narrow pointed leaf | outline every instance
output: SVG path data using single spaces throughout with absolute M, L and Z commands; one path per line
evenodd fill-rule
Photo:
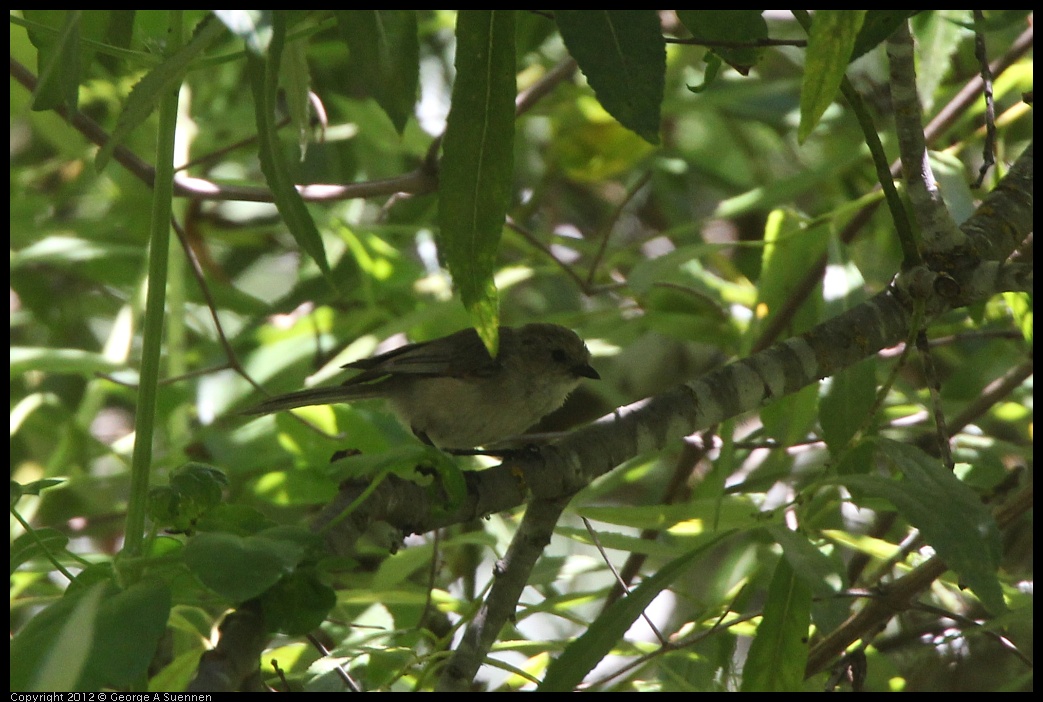
M 77 110 L 79 86 L 95 55 L 95 50 L 80 39 L 85 38 L 100 41 L 104 39 L 113 11 L 103 10 L 23 10 L 25 19 L 33 24 L 49 28 L 54 31 L 31 26 L 27 29 L 31 43 L 38 49 L 38 71 L 39 81 L 33 97 L 32 110 L 43 110 L 62 107 L 73 112 Z
M 809 136 L 837 94 L 865 16 L 866 10 L 819 10 L 815 13 L 809 35 L 801 93 L 800 106 L 801 116 L 797 139 L 802 142 Z
M 921 534 L 943 560 L 978 597 L 989 611 L 998 614 L 1007 609 L 997 576 L 1001 549 L 999 529 L 990 511 L 975 492 L 938 461 L 915 447 L 885 439 L 874 439 L 878 452 L 891 461 L 905 476 L 905 480 L 895 480 L 872 476 L 848 476 L 839 482 L 868 496 L 886 498 L 910 524 L 920 530 Z
M 273 194 L 275 203 L 291 234 L 305 252 L 314 259 L 328 280 L 333 284 L 321 236 L 304 202 L 296 188 L 291 175 L 294 171 L 293 164 L 287 159 L 278 135 L 274 117 L 277 94 L 280 61 L 284 45 L 286 26 L 281 13 L 276 11 L 273 21 L 273 33 L 266 58 L 248 53 L 247 69 L 255 102 L 255 115 L 257 123 L 260 165 Z
M 443 145 L 439 200 L 440 249 L 462 300 L 486 346 L 495 354 L 497 346 L 498 314 L 496 292 L 493 282 L 497 251 L 512 190 L 515 81 L 515 19 L 513 10 L 477 10 L 459 13 L 457 23 L 456 77 Z
M 863 55 L 887 39 L 900 24 L 919 12 L 921 10 L 868 10 L 856 40 L 850 59 L 852 61 Z
M 95 164 L 99 172 L 106 166 L 116 146 L 122 144 L 133 130 L 148 118 L 158 105 L 161 98 L 174 86 L 180 84 L 193 60 L 200 54 L 219 36 L 225 31 L 221 23 L 214 21 L 207 21 L 188 43 L 149 72 L 133 88 L 127 99 L 111 137 L 99 151 Z
M 762 618 L 751 646 L 743 670 L 741 692 L 788 692 L 801 691 L 808 650 L 808 635 L 812 597 L 811 590 L 805 581 L 796 574 L 786 557 L 779 560 L 769 587 Z
M 348 45 L 352 67 L 361 75 L 364 86 L 391 120 L 400 135 L 413 112 L 416 99 L 419 73 L 419 51 L 416 10 L 342 10 L 334 12 L 340 32 Z

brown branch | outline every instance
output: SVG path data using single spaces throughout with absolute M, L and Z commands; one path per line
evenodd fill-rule
M 680 38 L 664 37 L 666 43 L 685 45 L 696 45 L 714 48 L 758 48 L 780 46 L 807 47 L 807 40 L 801 39 L 778 39 L 766 38 L 744 41 L 710 40 L 691 38 Z
M 399 193 L 422 194 L 434 191 L 437 187 L 437 177 L 425 163 L 416 170 L 394 177 L 344 185 L 336 184 L 313 184 L 296 186 L 303 199 L 312 202 L 324 202 L 395 195 Z M 175 175 L 174 196 L 219 201 L 230 200 L 260 202 L 275 202 L 271 191 L 265 187 L 228 185 L 179 173 Z M 100 147 L 108 143 L 112 136 L 93 120 L 80 112 L 72 114 L 59 106 L 53 110 L 91 142 Z M 113 159 L 151 188 L 155 180 L 155 168 L 143 160 L 122 144 L 113 150 Z M 30 92 L 36 91 L 37 79 L 27 68 L 11 57 L 10 74 Z
M 887 586 L 880 596 L 869 600 L 864 608 L 853 615 L 839 627 L 813 646 L 809 654 L 804 678 L 810 677 L 828 668 L 831 662 L 857 640 L 873 637 L 895 615 L 912 607 L 912 599 L 945 573 L 948 567 L 939 557 L 935 556 Z M 1033 490 L 1030 483 L 1009 501 L 993 513 L 1001 529 L 1010 526 L 1016 518 L 1033 508 Z

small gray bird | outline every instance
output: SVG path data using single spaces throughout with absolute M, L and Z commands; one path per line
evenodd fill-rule
M 556 324 L 534 323 L 519 327 L 499 327 L 499 354 L 493 359 L 472 327 L 434 340 L 406 345 L 344 366 L 362 371 L 339 386 L 309 389 L 271 398 L 244 413 L 263 414 L 304 406 L 339 403 L 371 398 L 385 398 L 402 421 L 424 442 L 445 449 L 466 449 L 492 446 L 521 434 L 563 403 L 582 378 L 601 378 L 590 364 L 590 352 L 582 341 L 572 330 Z

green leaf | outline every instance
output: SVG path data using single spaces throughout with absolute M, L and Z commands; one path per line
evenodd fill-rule
M 290 232 L 297 242 L 316 262 L 327 279 L 335 287 L 320 234 L 304 202 L 294 184 L 291 165 L 285 155 L 278 136 L 275 120 L 280 62 L 287 28 L 286 11 L 275 11 L 272 24 L 272 35 L 266 58 L 248 53 L 247 70 L 250 80 L 255 103 L 255 115 L 257 123 L 260 165 L 274 197 L 274 201 Z
M 678 18 L 695 40 L 710 42 L 747 42 L 752 43 L 768 37 L 768 28 L 760 10 L 676 10 Z M 738 71 L 741 75 L 748 75 L 750 68 L 758 63 L 764 51 L 763 47 L 750 47 L 734 48 L 714 46 L 709 46 L 710 50 Z M 707 83 L 712 78 L 707 75 Z
M 312 631 L 320 626 L 337 601 L 336 592 L 318 579 L 313 569 L 297 570 L 291 575 L 280 580 L 276 585 L 265 592 L 260 599 L 266 627 L 271 631 L 278 631 L 290 636 L 302 636 Z
M 795 574 L 802 579 L 814 594 L 821 597 L 832 597 L 844 583 L 844 574 L 837 566 L 837 562 L 833 561 L 808 540 L 807 535 L 793 531 L 781 524 L 774 524 L 765 529 L 782 548 L 784 557 L 790 564 Z
M 874 463 L 875 449 L 871 441 L 859 441 L 849 450 L 843 453 L 839 462 L 835 468 L 839 475 L 855 474 L 862 475 L 870 473 L 873 469 Z
M 39 81 L 33 95 L 32 110 L 46 110 L 62 107 L 75 111 L 77 106 L 80 71 L 79 26 L 80 10 L 67 11 L 55 10 L 24 10 L 26 20 L 57 29 L 58 35 L 30 27 L 28 31 L 29 38 L 38 51 L 37 61 Z
M 599 528 L 597 534 L 597 542 L 607 549 L 612 549 L 630 553 L 655 556 L 661 558 L 669 558 L 677 555 L 679 542 L 683 542 L 682 537 L 671 535 L 670 543 L 642 538 L 638 535 L 632 535 L 609 531 Z M 572 539 L 583 544 L 593 546 L 595 542 L 589 531 L 584 528 L 565 527 L 560 525 L 555 528 L 556 535 Z
M 134 38 L 135 22 L 138 15 L 136 10 L 122 10 L 118 11 L 110 11 L 109 23 L 105 33 L 104 42 L 110 46 L 121 49 L 129 49 Z M 98 54 L 98 62 L 108 70 L 110 74 L 117 75 L 126 72 L 126 64 L 122 59 L 110 54 Z
M 23 485 L 11 480 L 12 490 L 12 499 L 14 499 L 16 491 L 18 497 L 25 495 L 39 495 L 41 491 L 67 482 L 65 478 L 49 478 L 32 481 Z
M 579 511 L 580 515 L 592 520 L 637 529 L 668 530 L 680 524 L 682 533 L 695 534 L 713 531 L 715 527 L 721 529 L 746 526 L 766 516 L 745 496 L 726 495 L 719 498 L 694 499 L 683 503 L 666 505 L 656 504 L 636 506 L 584 506 Z
M 98 612 L 107 584 L 100 584 L 76 594 L 69 594 L 45 608 L 28 622 L 12 639 L 10 651 L 10 690 L 15 691 L 40 691 L 61 692 L 79 689 L 77 684 L 89 656 Z
M 1004 301 L 1009 309 L 1016 326 L 1021 332 L 1023 338 L 1030 346 L 1033 342 L 1034 332 L 1034 317 L 1032 296 L 1027 293 L 1007 292 L 1002 294 Z
M 68 543 L 68 536 L 52 528 L 38 528 L 32 533 L 26 533 L 21 535 L 10 544 L 10 571 L 12 575 L 19 566 L 35 558 L 45 558 L 49 555 L 62 551 Z
M 546 676 L 536 691 L 572 691 L 594 667 L 608 654 L 634 621 L 659 593 L 666 589 L 676 579 L 686 573 L 692 564 L 706 551 L 734 532 L 729 531 L 719 534 L 705 543 L 668 563 L 624 597 L 615 602 L 589 626 L 586 632 L 569 644 L 558 658 L 554 659 L 548 667 Z
M 788 446 L 803 440 L 813 426 L 817 415 L 818 396 L 817 386 L 811 385 L 789 395 L 781 397 L 761 410 L 761 417 L 766 435 L 775 438 L 781 445 Z
M 98 613 L 91 653 L 81 683 L 83 689 L 115 688 L 126 689 L 132 684 L 144 679 L 165 630 L 171 607 L 171 594 L 166 583 L 155 580 L 147 580 L 138 583 L 104 600 Z
M 554 16 L 566 46 L 584 74 L 600 103 L 614 118 L 652 144 L 658 145 L 665 80 L 666 52 L 658 15 L 655 10 L 557 10 Z
M 359 74 L 365 87 L 388 116 L 400 134 L 404 131 L 407 121 L 413 114 L 419 78 L 419 47 L 417 35 L 416 10 L 343 10 L 334 12 L 340 32 L 349 48 L 353 70 Z
M 824 389 L 819 399 L 818 417 L 824 440 L 833 455 L 845 447 L 854 434 L 865 421 L 876 400 L 876 386 L 875 359 L 868 359 L 844 370 L 831 377 L 828 383 L 820 386 Z
M 12 640 L 11 661 L 11 689 L 61 691 L 124 688 L 144 677 L 166 626 L 171 604 L 170 591 L 165 583 L 148 579 L 119 592 L 111 581 L 101 582 L 87 589 L 73 590 L 32 619 Z
M 750 648 L 743 670 L 741 692 L 784 692 L 801 691 L 808 652 L 808 633 L 810 621 L 811 590 L 805 581 L 795 573 L 787 558 L 781 558 L 778 563 L 767 593 L 762 619 Z
M 476 10 L 459 13 L 457 21 L 456 77 L 443 145 L 439 198 L 440 249 L 464 304 L 486 346 L 496 355 L 498 323 L 497 297 L 493 279 L 498 246 L 512 190 L 515 82 L 514 10 Z
M 259 595 L 292 571 L 304 556 L 306 548 L 291 540 L 271 538 L 259 535 L 243 537 L 231 534 L 211 532 L 199 534 L 190 540 L 184 551 L 185 562 L 195 575 L 208 587 L 229 600 L 239 603 Z
M 276 523 L 254 507 L 247 505 L 222 503 L 199 518 L 194 526 L 198 531 L 225 532 L 246 536 L 274 527 Z
M 106 166 L 116 146 L 122 144 L 133 130 L 148 118 L 167 92 L 178 87 L 194 59 L 224 33 L 224 27 L 218 21 L 208 21 L 203 24 L 190 41 L 144 76 L 132 89 L 121 112 L 111 137 L 97 154 L 95 165 L 100 172 Z
M 655 148 L 635 132 L 625 127 L 603 108 L 594 95 L 570 90 L 571 96 L 565 99 L 565 104 L 556 111 L 552 123 L 555 135 L 546 156 L 553 167 L 563 170 L 568 178 L 583 183 L 602 184 L 606 181 L 622 177 L 629 171 L 639 168 Z
M 197 521 L 221 503 L 222 490 L 228 485 L 227 477 L 219 470 L 205 464 L 192 462 L 180 468 L 171 476 L 169 485 L 157 487 L 150 491 L 148 511 L 152 521 L 159 525 L 181 531 L 190 530 Z
M 42 110 L 64 108 L 72 112 L 77 111 L 79 86 L 95 55 L 94 49 L 80 40 L 84 38 L 100 41 L 104 40 L 112 14 L 126 11 L 88 10 L 22 10 L 25 20 L 31 23 L 28 29 L 28 36 L 38 51 L 37 60 L 39 81 L 33 97 L 32 110 Z
M 970 10 L 933 10 L 919 13 L 911 23 L 915 40 L 916 85 L 925 114 L 930 114 L 939 88 L 944 80 L 953 71 L 953 56 L 960 44 L 961 37 L 969 37 L 969 32 L 960 23 L 972 22 Z
M 142 253 L 140 246 L 85 239 L 77 237 L 60 235 L 44 236 L 20 251 L 11 251 L 10 262 L 10 270 L 16 270 L 30 266 L 43 264 L 55 266 L 75 267 L 78 263 L 90 261 L 105 261 L 110 264 L 116 259 L 130 259 L 134 262 L 140 260 Z M 125 261 L 120 261 L 120 265 L 134 265 Z
M 921 10 L 868 10 L 854 45 L 850 61 L 853 61 L 871 50 L 884 41 L 893 33 L 895 29 L 908 19 Z
M 75 349 L 60 349 L 15 347 L 10 350 L 10 373 L 13 378 L 31 371 L 41 371 L 51 373 L 78 374 L 85 376 L 92 376 L 97 373 L 108 373 L 121 369 L 121 365 L 108 360 L 103 355 Z
M 891 461 L 907 479 L 899 481 L 873 476 L 849 476 L 837 481 L 870 497 L 881 497 L 889 500 L 906 520 L 917 529 L 943 560 L 978 597 L 989 611 L 998 614 L 1007 609 L 997 575 L 1001 551 L 1001 542 L 999 529 L 990 511 L 975 492 L 944 467 L 938 459 L 932 458 L 916 447 L 885 439 L 874 439 L 879 453 Z
M 809 35 L 801 94 L 800 109 L 801 118 L 798 130 L 798 140 L 801 144 L 811 133 L 828 107 L 833 101 L 841 84 L 866 12 L 865 10 L 819 10 L 815 12 Z
M 776 209 L 769 214 L 765 227 L 761 274 L 758 286 L 758 303 L 764 305 L 767 312 L 766 320 L 773 318 L 790 301 L 794 287 L 802 278 L 808 261 L 815 261 L 826 251 L 831 235 L 830 228 L 823 223 L 811 225 L 797 213 L 789 209 Z M 802 333 L 820 321 L 821 295 L 813 295 L 794 316 L 795 321 L 790 323 L 790 333 Z
M 707 65 L 704 71 L 704 79 L 702 83 L 697 85 L 687 85 L 688 90 L 697 94 L 706 90 L 713 82 L 716 78 L 724 61 L 716 54 L 712 52 L 708 52 L 704 57 L 704 61 Z
M 957 226 L 961 225 L 974 214 L 978 205 L 979 195 L 972 191 L 969 184 L 973 179 L 973 175 L 969 173 L 966 164 L 954 155 L 943 151 L 929 151 L 928 155 L 936 183 L 943 196 L 945 206 Z
M 814 597 L 811 607 L 811 618 L 818 630 L 831 630 L 841 625 L 850 615 L 849 603 L 836 594 L 847 585 L 846 573 L 841 560 L 837 557 L 829 557 L 802 532 L 791 530 L 781 523 L 766 527 L 768 532 L 783 549 L 783 558 L 787 560 L 794 573 L 802 580 Z
M 290 120 L 298 136 L 298 146 L 303 161 L 309 139 L 311 106 L 309 94 L 310 86 L 310 73 L 306 57 L 307 38 L 299 38 L 286 43 L 280 62 L 280 84 Z

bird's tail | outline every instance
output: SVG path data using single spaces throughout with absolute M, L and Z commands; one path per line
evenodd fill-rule
M 336 404 L 380 396 L 381 392 L 371 385 L 355 385 L 353 386 L 338 386 L 307 389 L 270 398 L 240 413 L 247 415 L 260 415 L 307 406 Z

